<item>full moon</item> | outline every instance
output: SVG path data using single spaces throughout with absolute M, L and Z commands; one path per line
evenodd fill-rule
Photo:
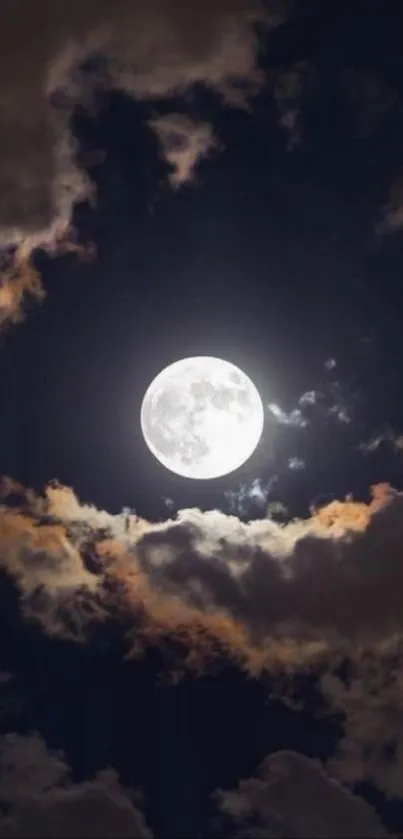
M 220 477 L 237 469 L 251 456 L 261 438 L 264 422 L 264 411 L 261 398 L 253 382 L 243 371 L 233 364 L 215 357 L 200 356 L 182 359 L 163 369 L 150 384 L 143 398 L 141 409 L 141 427 L 144 438 L 153 455 L 168 469 L 186 478 L 199 479 L 210 479 Z

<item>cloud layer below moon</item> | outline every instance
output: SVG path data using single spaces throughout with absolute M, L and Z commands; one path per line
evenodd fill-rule
M 382 484 L 375 488 L 371 503 L 333 502 L 306 520 L 297 520 L 281 525 L 268 518 L 245 523 L 218 511 L 180 510 L 173 519 L 154 524 L 128 514 L 113 516 L 89 506 L 81 506 L 72 490 L 54 484 L 47 487 L 43 498 L 19 489 L 21 507 L 7 507 L 7 498 L 15 496 L 14 482 L 4 481 L 5 502 L 0 517 L 3 568 L 15 578 L 29 610 L 31 596 L 40 586 L 55 599 L 74 589 L 100 596 L 106 571 L 126 580 L 127 590 L 133 598 L 148 590 L 156 608 L 180 602 L 183 608 L 209 621 L 214 613 L 235 624 L 258 646 L 280 638 L 306 643 L 320 640 L 320 646 L 332 645 L 336 637 L 345 643 L 382 640 L 402 630 L 400 599 L 403 572 L 400 560 L 403 495 Z M 84 559 L 87 542 L 100 568 L 94 574 Z
M 229 666 L 264 684 L 269 680 L 280 698 L 296 703 L 293 684 L 299 673 L 312 673 L 329 715 L 342 714 L 344 733 L 327 769 L 333 776 L 350 785 L 368 779 L 387 796 L 403 797 L 401 774 L 401 665 L 403 658 L 401 598 L 402 582 L 402 494 L 382 485 L 374 488 L 371 503 L 335 502 L 317 511 L 311 518 L 279 525 L 269 519 L 245 522 L 217 511 L 183 510 L 167 522 L 151 523 L 127 512 L 115 516 L 80 503 L 72 490 L 52 483 L 41 497 L 10 480 L 3 481 L 3 503 L 0 510 L 1 570 L 17 589 L 21 620 L 57 644 L 64 642 L 100 653 L 110 632 L 118 639 L 123 662 L 140 662 L 151 649 L 158 651 L 160 678 L 174 684 L 186 677 L 217 672 Z M 283 835 L 277 822 L 283 787 L 277 772 L 282 765 L 287 779 L 301 772 L 305 783 L 312 786 L 315 771 L 298 758 L 288 757 L 269 763 L 260 776 L 220 799 L 225 817 L 236 818 L 240 832 L 246 812 L 269 825 L 274 837 Z M 107 780 L 95 780 L 95 788 L 71 788 L 70 796 L 101 796 L 107 808 L 123 808 L 130 821 L 138 817 L 126 808 L 122 794 Z M 360 823 L 370 824 L 371 814 L 346 798 L 339 808 L 345 807 L 345 835 L 358 835 Z M 331 786 L 326 793 L 334 803 L 335 817 L 324 836 L 344 835 L 334 832 L 341 791 Z M 308 817 L 297 797 L 293 810 L 299 823 Z M 67 805 L 66 791 L 59 794 L 61 812 Z M 394 743 L 392 756 L 384 751 L 384 743 Z M 381 827 L 374 824 L 372 836 L 383 836 Z
M 116 623 L 127 657 L 136 660 L 152 645 L 160 650 L 162 672 L 177 680 L 187 673 L 204 673 L 226 661 L 256 677 L 277 673 L 279 685 L 302 667 L 320 675 L 321 690 L 329 705 L 347 716 L 346 735 L 331 768 L 341 778 L 358 780 L 371 777 L 387 794 L 402 795 L 400 749 L 388 764 L 379 749 L 379 731 L 385 738 L 401 737 L 387 709 L 401 707 L 398 664 L 403 655 L 401 598 L 402 582 L 402 495 L 386 486 L 375 487 L 371 503 L 335 502 L 318 511 L 312 518 L 280 525 L 268 519 L 246 523 L 217 511 L 183 510 L 167 522 L 151 523 L 128 513 L 115 516 L 79 503 L 71 489 L 53 484 L 40 497 L 9 480 L 3 482 L 3 504 L 0 513 L 3 570 L 18 588 L 22 619 L 32 622 L 51 638 L 94 645 L 101 628 Z M 348 688 L 337 673 L 340 662 L 349 660 Z M 369 704 L 365 685 L 372 686 Z

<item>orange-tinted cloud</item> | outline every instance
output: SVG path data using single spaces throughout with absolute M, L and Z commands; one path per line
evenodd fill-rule
M 20 247 L 12 259 L 10 267 L 0 275 L 0 329 L 5 325 L 19 322 L 23 317 L 23 307 L 24 301 L 27 296 L 40 301 L 45 295 L 39 276 L 31 261 L 31 253 L 26 248 Z
M 401 776 L 403 746 L 401 742 L 403 634 L 401 605 L 403 496 L 386 485 L 375 486 L 370 503 L 335 502 L 315 512 L 309 519 L 279 525 L 269 519 L 245 523 L 217 511 L 181 510 L 175 519 L 155 524 L 128 513 L 113 516 L 90 505 L 81 505 L 71 489 L 52 483 L 40 498 L 7 480 L 3 487 L 3 504 L 0 510 L 1 567 L 15 582 L 21 594 L 22 617 L 35 621 L 49 636 L 94 643 L 94 630 L 111 621 L 120 634 L 122 655 L 129 659 L 141 659 L 149 649 L 158 649 L 162 677 L 175 681 L 190 673 L 212 672 L 229 662 L 252 676 L 282 675 L 276 683 L 279 696 L 292 695 L 287 685 L 301 668 L 317 672 L 329 708 L 345 714 L 345 735 L 329 768 L 334 775 L 351 783 L 367 777 L 389 795 L 402 795 Z M 335 671 L 339 663 L 349 660 L 349 671 L 342 681 Z M 7 491 L 11 499 L 21 507 L 6 508 Z M 384 744 L 390 744 L 391 754 L 384 752 Z
M 83 629 L 82 599 L 95 601 L 89 620 L 113 607 L 124 612 L 128 636 L 135 637 L 141 615 L 141 637 L 161 637 L 168 631 L 203 640 L 202 646 L 214 645 L 214 638 L 255 670 L 260 668 L 266 660 L 287 662 L 317 659 L 333 648 L 338 638 L 341 645 L 356 644 L 362 640 L 380 642 L 402 629 L 400 598 L 403 576 L 401 561 L 403 496 L 384 485 L 375 488 L 371 503 L 335 502 L 318 511 L 309 519 L 280 525 L 268 519 L 245 523 L 216 511 L 182 510 L 169 522 L 154 524 L 124 513 L 115 517 L 79 503 L 72 490 L 53 484 L 46 489 L 44 498 L 26 502 L 22 510 L 4 508 L 0 515 L 4 568 L 15 577 L 25 596 L 41 585 L 54 600 L 53 622 L 61 602 L 66 609 L 66 591 L 82 592 L 70 605 L 82 633 Z M 112 607 L 104 581 L 113 579 L 120 596 Z M 133 625 L 134 634 L 130 629 L 130 614 L 134 614 Z M 59 630 L 63 635 L 63 620 L 60 616 Z

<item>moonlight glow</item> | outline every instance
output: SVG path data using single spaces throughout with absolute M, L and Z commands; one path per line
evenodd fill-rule
M 264 421 L 263 405 L 256 387 L 244 372 L 229 362 L 213 357 L 194 357 L 180 360 L 161 371 L 147 389 L 141 406 L 141 427 L 146 443 L 153 454 L 165 467 L 182 476 L 197 479 L 209 479 L 219 477 L 237 469 L 251 456 L 261 437 Z

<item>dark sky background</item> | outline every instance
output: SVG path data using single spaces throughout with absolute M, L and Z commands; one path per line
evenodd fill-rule
M 198 84 L 182 97 L 141 102 L 120 91 L 99 92 L 97 114 L 77 106 L 71 120 L 79 159 L 96 187 L 96 203 L 84 202 L 74 207 L 73 222 L 79 242 L 96 244 L 94 259 L 34 253 L 48 297 L 40 305 L 27 302 L 25 322 L 3 331 L 0 340 L 0 472 L 40 491 L 53 478 L 73 488 L 80 500 L 117 515 L 126 506 L 148 519 L 164 521 L 173 509 L 194 507 L 237 513 L 243 519 L 264 517 L 268 502 L 282 502 L 289 516 L 308 517 L 310 505 L 349 495 L 368 500 L 371 485 L 385 481 L 403 490 L 403 336 L 403 64 L 401 11 L 398 3 L 299 0 L 283 24 L 261 35 L 259 61 L 265 82 L 245 109 L 225 104 L 219 94 Z M 101 626 L 91 624 L 84 642 L 71 641 L 78 626 L 61 594 L 56 607 L 45 585 L 20 596 L 4 573 L 0 629 L 5 639 L 0 666 L 7 676 L 0 712 L 1 732 L 26 737 L 37 731 L 48 749 L 61 748 L 80 796 L 97 771 L 114 766 L 124 787 L 140 788 L 145 799 L 135 802 L 156 837 L 193 836 L 307 836 L 302 823 L 266 821 L 266 828 L 235 827 L 214 807 L 211 795 L 217 788 L 234 789 L 242 778 L 251 778 L 265 757 L 285 749 L 324 761 L 333 755 L 349 714 L 327 706 L 318 685 L 326 667 L 347 687 L 355 683 L 355 670 L 343 645 L 328 665 L 264 673 L 254 677 L 220 638 L 199 674 L 180 677 L 186 643 L 168 628 L 162 640 L 144 642 L 143 658 L 126 661 L 130 620 L 120 601 L 125 585 L 106 573 L 105 590 L 115 605 Z M 257 384 L 267 410 L 264 437 L 250 461 L 234 474 L 207 483 L 187 481 L 165 470 L 152 456 L 142 439 L 139 418 L 141 400 L 149 383 L 162 368 L 181 357 L 200 354 L 220 356 L 240 366 Z M 220 146 L 198 164 L 193 179 L 176 189 L 169 182 L 170 171 L 148 119 L 174 110 L 212 124 Z M 365 768 L 353 790 L 374 807 L 392 836 L 403 835 L 403 795 L 366 780 Z M 93 532 L 78 539 L 83 564 L 99 560 Z M 45 631 L 35 615 L 58 615 L 67 632 Z M 382 667 L 401 677 L 402 646 Z M 86 594 L 77 587 L 75 606 L 86 611 Z M 135 606 L 133 623 L 140 633 L 145 614 Z M 174 685 L 164 682 L 170 666 L 178 675 Z M 297 698 L 297 707 L 281 701 L 284 692 Z M 396 746 L 379 735 L 379 749 Z M 270 404 L 282 409 L 282 422 L 269 409 Z M 382 669 L 374 651 L 373 672 Z

